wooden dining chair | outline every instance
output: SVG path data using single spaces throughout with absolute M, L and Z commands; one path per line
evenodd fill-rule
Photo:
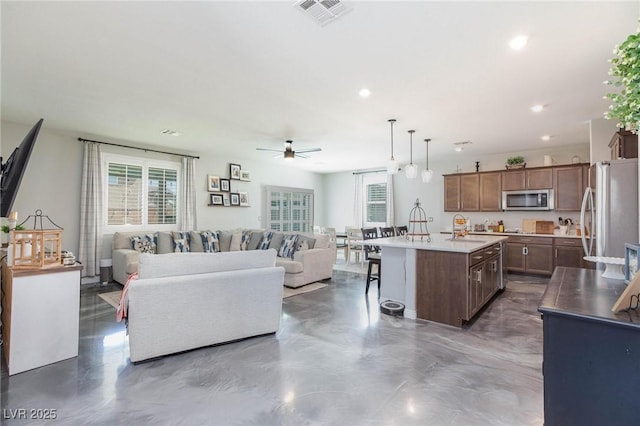
M 363 246 L 362 241 L 363 240 L 361 228 L 353 227 L 346 227 L 345 231 L 347 235 L 347 255 L 346 259 L 348 264 L 350 264 L 351 256 L 352 253 L 355 253 L 356 257 L 356 263 L 360 263 L 364 266 L 364 261 L 365 255 Z
M 375 228 L 362 228 L 362 236 L 365 258 L 368 262 L 368 269 L 366 283 L 365 294 L 368 294 L 369 286 L 372 281 L 378 281 L 378 294 L 380 294 L 381 278 L 381 255 L 378 247 L 372 244 L 367 244 L 365 242 L 378 238 L 377 229 Z M 373 273 L 372 269 L 373 265 L 376 265 L 376 273 Z
M 379 229 L 380 233 L 380 237 L 383 238 L 392 237 L 396 235 L 395 232 L 395 230 L 393 226 L 389 227 L 380 227 Z
M 404 235 L 408 232 L 408 228 L 405 224 L 404 226 L 395 226 L 395 235 L 398 236 Z

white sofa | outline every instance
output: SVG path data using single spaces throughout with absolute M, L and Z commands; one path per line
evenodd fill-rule
M 294 288 L 322 280 L 331 279 L 336 256 L 336 245 L 327 234 L 297 233 L 306 238 L 309 244 L 313 244 L 312 248 L 307 247 L 296 250 L 292 258 L 277 256 L 275 265 L 282 266 L 285 270 L 284 285 Z M 112 264 L 114 280 L 122 284 L 126 283 L 129 276 L 138 271 L 138 259 L 141 253 L 132 248 L 131 238 L 147 234 L 154 234 L 156 241 L 156 253 L 163 254 L 174 252 L 176 246 L 171 232 L 135 231 L 131 232 L 118 232 L 114 233 L 112 245 Z M 231 231 L 218 231 L 221 252 L 227 252 L 233 249 L 231 242 L 233 235 L 243 231 L 243 229 Z M 190 238 L 191 244 L 190 248 L 191 252 L 203 252 L 203 245 L 200 236 L 200 232 L 190 231 Z M 248 251 L 256 250 L 265 231 L 261 229 L 251 230 L 252 234 L 247 247 Z M 276 231 L 269 247 L 279 249 L 284 233 Z
M 272 249 L 210 254 L 200 253 L 140 254 L 138 278 L 130 281 L 128 288 L 128 329 L 131 361 L 136 362 L 201 347 L 277 332 L 280 324 L 284 274 L 284 269 L 275 265 L 276 251 Z

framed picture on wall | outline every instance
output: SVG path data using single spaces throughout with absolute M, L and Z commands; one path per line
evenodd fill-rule
M 211 205 L 223 205 L 223 198 L 222 194 L 212 194 L 210 195 Z
M 231 206 L 239 206 L 240 204 L 240 195 L 237 193 L 231 193 L 230 196 L 230 202 Z
M 230 163 L 230 175 L 229 173 L 230 179 L 236 180 L 240 180 L 240 176 L 241 166 L 237 164 L 234 164 Z
M 226 206 L 230 206 L 230 195 L 228 194 L 223 194 L 223 205 Z
M 242 206 L 249 206 L 249 197 L 247 192 L 239 192 L 239 205 Z
M 220 181 L 220 190 L 226 192 L 230 192 L 230 180 L 221 178 Z
M 240 170 L 240 180 L 245 181 L 250 181 L 251 179 L 251 175 L 250 171 L 246 170 Z
M 218 176 L 212 175 L 208 175 L 207 180 L 207 190 L 210 192 L 215 192 L 220 191 L 220 179 Z

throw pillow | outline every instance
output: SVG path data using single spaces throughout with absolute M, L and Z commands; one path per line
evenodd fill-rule
M 269 248 L 274 232 L 270 231 L 265 231 L 262 236 L 262 239 L 257 249 L 264 250 L 270 249 Z
M 141 253 L 145 253 L 156 254 L 156 234 L 145 234 L 147 235 L 134 236 L 130 237 L 131 244 L 131 248 Z
M 230 251 L 230 247 L 232 236 L 232 232 L 225 230 L 219 230 L 218 233 L 218 237 L 220 245 L 220 249 L 222 252 L 226 252 Z
M 241 241 L 240 246 L 240 250 L 244 251 L 248 250 L 249 244 L 251 240 L 252 235 L 252 231 L 250 230 L 243 230 L 242 233 Z
M 253 229 L 252 232 L 251 239 L 248 246 L 248 250 L 254 250 L 258 249 L 263 237 L 264 230 L 260 229 Z
M 242 232 L 235 232 L 232 234 L 229 251 L 240 251 L 241 249 L 242 236 Z
M 220 252 L 220 246 L 218 236 L 218 232 L 212 231 L 205 231 L 201 233 L 201 239 L 205 253 L 211 253 Z
M 174 244 L 174 252 L 190 252 L 189 236 L 189 232 L 172 231 L 173 240 Z
M 278 256 L 283 257 L 293 258 L 297 246 L 298 238 L 298 234 L 289 234 L 284 236 L 279 250 L 278 252 Z
M 305 235 L 299 234 L 298 241 L 298 246 L 300 247 L 303 242 L 306 242 L 306 249 L 310 249 L 314 248 L 316 240 L 313 238 Z M 296 251 L 299 250 L 298 248 Z
M 190 231 L 189 236 L 190 252 L 194 253 L 194 252 L 198 253 L 205 252 L 204 248 L 203 243 L 201 236 L 201 232 L 199 231 Z
M 161 254 L 172 253 L 174 249 L 173 237 L 171 231 L 161 231 L 157 232 L 156 251 L 157 254 Z
M 279 251 L 284 236 L 283 232 L 274 232 L 270 243 L 269 248 L 273 248 L 278 251 Z

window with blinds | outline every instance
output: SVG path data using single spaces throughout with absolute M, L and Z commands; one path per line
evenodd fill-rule
M 313 232 L 313 212 L 314 194 L 313 190 L 281 187 L 267 187 L 265 200 L 267 212 L 265 216 L 267 219 L 266 228 L 278 231 L 287 232 Z
M 369 224 L 386 224 L 386 183 L 366 184 L 366 222 Z
M 105 164 L 107 187 L 105 203 L 106 226 L 115 229 L 124 226 L 138 226 L 143 228 L 147 225 L 177 225 L 178 181 L 178 172 L 180 165 L 176 163 L 156 161 L 152 164 L 142 159 L 135 161 L 131 159 L 107 154 L 105 158 Z

